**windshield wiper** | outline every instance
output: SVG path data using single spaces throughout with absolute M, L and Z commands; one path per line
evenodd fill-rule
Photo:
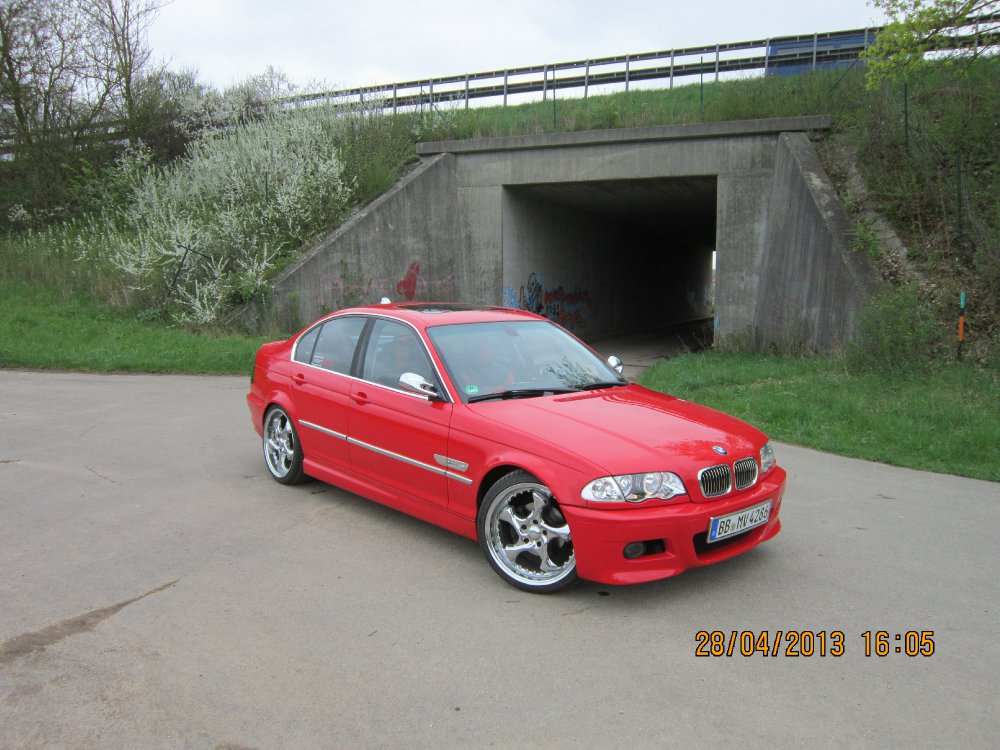
M 516 398 L 534 397 L 541 396 L 548 394 L 560 394 L 576 392 L 578 389 L 555 387 L 551 388 L 513 389 L 493 393 L 481 394 L 469 397 L 468 403 L 472 403 L 490 400 L 504 400 Z
M 629 384 L 627 381 L 619 381 L 607 381 L 591 383 L 580 386 L 578 390 L 587 391 L 610 387 L 618 387 L 625 386 Z

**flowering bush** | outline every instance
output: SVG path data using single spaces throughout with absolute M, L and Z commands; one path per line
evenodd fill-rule
M 149 305 L 165 293 L 176 319 L 195 324 L 213 323 L 228 307 L 263 293 L 274 264 L 340 221 L 352 202 L 352 184 L 343 178 L 343 165 L 330 134 L 332 112 L 302 111 L 290 114 L 276 112 L 260 120 L 221 131 L 208 131 L 190 147 L 187 156 L 162 169 L 134 170 L 123 160 L 123 173 L 129 181 L 128 197 L 122 206 L 105 212 L 106 237 L 85 248 L 80 259 L 94 261 L 101 255 L 121 277 L 127 289 Z

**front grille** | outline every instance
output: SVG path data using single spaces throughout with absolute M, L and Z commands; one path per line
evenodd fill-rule
M 735 487 L 738 491 L 746 489 L 754 485 L 757 479 L 758 468 L 756 459 L 749 457 L 737 461 L 734 466 L 735 480 Z
M 704 469 L 699 473 L 699 482 L 703 495 L 707 498 L 717 497 L 725 494 L 729 492 L 731 488 L 731 475 L 729 465 L 722 464 Z

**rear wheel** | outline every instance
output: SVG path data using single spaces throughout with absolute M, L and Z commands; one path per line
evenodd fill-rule
M 293 422 L 282 408 L 274 406 L 267 411 L 264 421 L 263 438 L 263 451 L 266 465 L 272 477 L 281 484 L 294 484 L 302 481 L 305 477 L 303 470 L 303 455 Z
M 501 577 L 513 586 L 530 592 L 549 593 L 560 590 L 577 582 L 575 559 L 569 526 L 551 492 L 533 476 L 522 470 L 516 470 L 505 475 L 489 489 L 478 512 L 477 525 L 480 544 L 490 564 Z

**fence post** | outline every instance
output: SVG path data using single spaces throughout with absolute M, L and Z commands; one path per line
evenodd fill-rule
M 503 106 L 506 107 L 508 99 L 508 71 L 506 68 L 504 71 L 504 78 L 503 101 Z
M 625 91 L 628 92 L 629 90 L 630 74 L 630 56 L 626 54 L 625 61 Z
M 397 100 L 398 84 L 394 83 L 393 86 L 393 115 L 397 114 Z
M 812 71 L 816 70 L 817 55 L 818 39 L 818 33 L 814 32 L 813 48 L 812 57 Z
M 702 54 L 699 61 L 699 69 L 700 101 L 700 111 L 701 119 L 703 119 L 704 113 L 704 58 Z
M 670 59 L 670 66 L 669 87 L 672 91 L 674 84 L 674 64 L 675 52 L 672 48 Z
M 768 38 L 765 45 L 764 66 L 764 76 L 767 77 L 769 73 L 769 60 L 770 42 L 770 38 Z
M 904 79 L 903 86 L 903 98 L 904 120 L 904 147 L 905 153 L 910 154 L 910 134 L 908 108 L 908 88 L 907 83 Z
M 428 104 L 430 113 L 433 113 L 434 109 L 434 100 L 433 79 L 429 79 L 429 97 Z
M 585 71 L 585 89 L 584 96 L 585 100 L 588 96 L 589 90 L 589 80 L 590 60 L 587 60 Z
M 543 101 L 547 101 L 547 87 L 548 81 L 547 77 L 548 73 L 548 68 L 547 64 L 543 66 Z
M 960 237 L 963 232 L 962 197 L 962 149 L 958 148 L 956 152 L 956 195 L 957 217 L 958 233 Z
M 715 50 L 715 74 L 714 79 L 717 84 L 719 77 L 720 50 L 720 46 L 717 42 Z
M 469 74 L 465 74 L 465 109 L 468 109 L 469 105 Z

